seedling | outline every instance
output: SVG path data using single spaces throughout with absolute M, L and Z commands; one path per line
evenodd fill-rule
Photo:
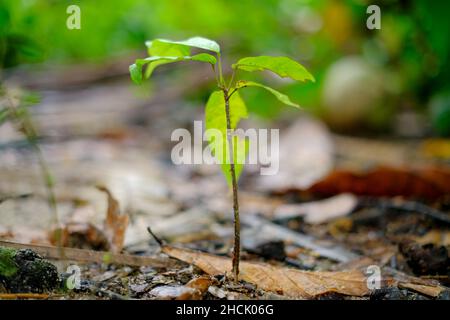
M 214 41 L 200 37 L 195 37 L 182 41 L 175 41 L 164 39 L 157 39 L 146 42 L 149 57 L 142 59 L 138 59 L 129 68 L 132 80 L 138 84 L 142 83 L 143 78 L 149 78 L 156 67 L 165 64 L 181 61 L 197 61 L 211 64 L 218 90 L 211 93 L 206 105 L 205 116 L 205 126 L 207 130 L 212 129 L 218 130 L 219 134 L 208 138 L 212 154 L 217 158 L 228 184 L 232 188 L 233 198 L 234 224 L 234 246 L 232 264 L 232 270 L 235 280 L 238 281 L 239 269 L 240 245 L 240 226 L 238 192 L 237 181 L 242 171 L 245 157 L 248 151 L 248 141 L 233 134 L 240 120 L 248 116 L 246 105 L 239 95 L 239 91 L 247 87 L 259 87 L 267 90 L 283 103 L 287 105 L 299 108 L 299 105 L 291 101 L 289 97 L 270 87 L 256 82 L 237 79 L 236 74 L 238 70 L 250 72 L 268 70 L 282 77 L 286 77 L 299 81 L 315 81 L 313 76 L 299 63 L 287 57 L 259 56 L 242 58 L 232 65 L 232 73 L 230 78 L 226 80 L 223 73 L 220 46 Z M 206 52 L 191 55 L 192 47 Z
M 57 227 L 59 224 L 59 218 L 54 187 L 54 180 L 46 160 L 38 143 L 38 135 L 28 110 L 28 106 L 35 104 L 37 101 L 36 96 L 28 93 L 13 97 L 0 83 L 0 125 L 8 120 L 14 122 L 17 128 L 25 137 L 37 156 L 39 165 L 47 191 L 47 199 L 49 207 L 53 215 L 54 223 Z M 61 254 L 63 254 L 60 233 L 55 236 L 61 248 Z

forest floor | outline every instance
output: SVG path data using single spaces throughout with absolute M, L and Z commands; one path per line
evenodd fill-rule
M 48 205 L 46 188 L 36 156 L 23 137 L 10 122 L 0 127 L 0 246 L 34 249 L 58 267 L 59 277 L 67 280 L 67 267 L 74 264 L 80 268 L 81 287 L 73 290 L 44 291 L 43 298 L 58 299 L 449 299 L 450 250 L 450 151 L 450 142 L 446 140 L 353 137 L 331 133 L 324 124 L 304 114 L 269 123 L 255 119 L 245 126 L 280 128 L 280 170 L 277 176 L 261 176 L 257 165 L 247 167 L 240 180 L 240 196 L 242 227 L 242 247 L 241 282 L 235 283 L 229 274 L 233 237 L 231 195 L 218 167 L 209 165 L 174 165 L 171 161 L 171 132 L 178 127 L 192 129 L 193 120 L 203 120 L 202 108 L 180 98 L 194 86 L 201 86 L 208 81 L 201 72 L 189 79 L 177 78 L 178 90 L 169 89 L 170 83 L 160 80 L 153 89 L 155 99 L 150 99 L 144 89 L 133 87 L 127 77 L 110 77 L 101 73 L 90 78 L 75 75 L 64 83 L 65 76 L 35 74 L 20 84 L 39 92 L 43 100 L 31 109 L 34 122 L 41 137 L 39 144 L 54 178 L 57 207 L 64 246 L 82 249 L 78 251 L 68 249 L 58 258 L 54 216 Z M 0 287 L 0 299 L 12 293 L 4 282 Z M 148 226 L 165 244 L 159 244 L 147 231 Z

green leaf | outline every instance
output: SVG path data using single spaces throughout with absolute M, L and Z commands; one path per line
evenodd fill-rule
M 205 115 L 206 129 L 213 128 L 220 130 L 222 133 L 226 133 L 227 125 L 226 121 L 225 104 L 224 96 L 222 91 L 214 91 L 210 96 L 206 105 Z M 230 123 L 231 129 L 235 129 L 241 119 L 249 117 L 245 103 L 237 92 L 232 95 L 229 102 L 230 104 Z
M 213 55 L 205 53 L 201 53 L 191 57 L 191 60 L 196 61 L 204 62 L 209 63 L 212 65 L 215 65 L 217 61 L 216 57 L 213 56 Z
M 14 260 L 14 258 L 16 251 L 12 249 L 3 247 L 0 247 L 0 276 L 5 277 L 10 277 L 17 273 L 17 266 Z
M 227 138 L 227 126 L 225 108 L 225 100 L 222 91 L 214 91 L 210 96 L 205 109 L 205 122 L 206 129 L 217 129 L 221 136 L 219 142 L 212 138 L 208 139 L 213 154 L 221 165 L 222 171 L 230 187 L 232 182 L 230 169 L 229 144 Z M 232 145 L 233 143 L 233 162 L 235 166 L 236 179 L 238 179 L 243 169 L 245 158 L 249 149 L 249 141 L 233 135 Z M 237 92 L 230 97 L 230 128 L 235 129 L 242 118 L 247 118 L 248 114 L 247 109 L 245 104 Z
M 149 56 L 171 56 L 175 57 L 188 56 L 190 55 L 190 49 L 188 46 L 155 40 L 153 41 L 147 41 L 146 44 L 148 51 Z
M 181 57 L 173 56 L 154 56 L 143 59 L 137 59 L 134 64 L 130 65 L 129 69 L 131 78 L 136 84 L 141 84 L 143 79 L 142 72 L 143 72 L 143 68 L 147 63 L 148 65 L 145 75 L 146 78 L 149 78 L 156 67 L 165 64 L 180 61 L 185 61 L 189 60 L 194 61 L 206 62 L 214 65 L 217 61 L 215 57 L 209 54 L 205 53 L 201 53 L 193 56 L 179 56 Z
M 209 54 L 205 53 L 201 53 L 193 56 L 189 56 L 177 57 L 177 59 L 171 59 L 176 57 L 167 57 L 167 59 L 166 60 L 163 56 L 161 60 L 151 62 L 148 66 L 145 73 L 145 78 L 149 78 L 153 72 L 156 67 L 166 64 L 179 61 L 184 61 L 189 60 L 210 63 L 211 65 L 215 65 L 217 61 L 217 59 L 213 56 Z
M 288 77 L 295 80 L 302 81 L 310 80 L 315 82 L 314 77 L 299 63 L 287 57 L 258 56 L 256 57 L 248 57 L 240 59 L 236 64 L 233 64 L 233 68 L 251 72 L 256 71 L 260 71 L 267 70 L 271 71 L 275 73 L 281 77 Z
M 232 145 L 233 143 L 233 161 L 235 169 L 236 181 L 238 181 L 241 174 L 244 168 L 245 160 L 247 155 L 249 151 L 249 139 L 243 139 L 237 136 L 233 136 Z M 232 187 L 232 180 L 230 168 L 231 167 L 229 159 L 229 144 L 226 140 L 225 150 L 227 157 L 226 156 L 227 161 L 221 163 L 221 169 L 229 186 Z
M 182 56 L 191 54 L 189 51 L 183 51 L 190 48 L 187 47 L 195 47 L 197 48 L 215 52 L 220 54 L 220 47 L 218 43 L 212 40 L 206 38 L 200 37 L 193 37 L 186 40 L 180 41 L 176 41 L 165 39 L 156 39 L 152 41 L 148 41 L 146 44 L 148 48 L 149 52 L 156 52 L 154 53 L 149 53 L 152 55 L 168 55 L 172 56 L 174 54 L 167 54 L 168 51 L 177 52 L 176 56 Z
M 135 64 L 130 65 L 129 68 L 130 76 L 133 82 L 134 82 L 137 84 L 141 84 L 142 82 L 142 66 L 140 66 L 135 63 Z
M 241 80 L 237 82 L 236 87 L 237 89 L 244 88 L 250 86 L 260 87 L 265 89 L 272 93 L 277 99 L 287 105 L 292 106 L 297 108 L 301 108 L 300 107 L 297 103 L 292 102 L 288 96 L 272 88 L 256 82 L 250 81 Z

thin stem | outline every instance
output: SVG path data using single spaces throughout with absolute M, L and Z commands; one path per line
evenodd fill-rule
M 37 155 L 39 165 L 46 187 L 48 204 L 53 215 L 54 223 L 56 227 L 57 233 L 56 237 L 60 250 L 61 257 L 64 257 L 64 253 L 61 234 L 59 214 L 58 213 L 55 193 L 54 188 L 53 178 L 42 151 L 37 143 L 37 136 L 36 131 L 25 110 L 23 114 L 18 113 L 15 103 L 7 92 L 5 94 L 9 104 L 12 118 L 19 123 L 19 128 L 24 134 Z
M 236 71 L 234 68 L 233 70 L 230 81 L 228 85 L 227 89 L 230 90 L 233 83 Z
M 218 86 L 220 86 L 220 84 L 217 72 L 216 71 L 215 65 L 211 65 L 212 67 L 212 68 L 214 75 L 216 81 Z
M 234 275 L 235 281 L 238 281 L 239 272 L 240 250 L 240 220 L 239 213 L 238 190 L 234 161 L 233 152 L 233 147 L 231 131 L 230 110 L 229 97 L 227 89 L 223 89 L 224 97 L 225 101 L 225 105 L 227 128 L 227 139 L 229 146 L 230 168 L 230 172 L 232 180 L 233 201 L 234 223 L 234 246 L 232 262 L 232 271 Z
M 219 82 L 221 87 L 224 87 L 225 85 L 224 79 L 223 76 L 222 65 L 222 61 L 220 53 L 217 53 L 218 60 L 219 76 L 219 80 L 220 80 Z

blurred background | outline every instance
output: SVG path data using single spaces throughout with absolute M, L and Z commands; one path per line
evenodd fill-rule
M 204 1 L 108 0 L 84 1 L 28 0 L 2 0 L 0 4 L 0 64 L 4 78 L 23 78 L 18 81 L 33 88 L 26 78 L 28 70 L 77 66 L 74 70 L 79 73 L 82 66 L 107 65 L 111 72 L 107 76 L 127 73 L 127 66 L 136 57 L 145 57 L 144 41 L 157 37 L 181 39 L 197 35 L 212 38 L 221 43 L 228 64 L 245 55 L 287 55 L 303 63 L 316 77 L 317 83 L 299 84 L 272 78 L 267 79 L 300 103 L 308 112 L 323 119 L 334 131 L 368 135 L 376 134 L 406 137 L 450 136 L 450 76 L 449 59 L 450 53 L 449 20 L 450 3 L 433 1 L 386 0 L 377 2 L 381 9 L 381 30 L 368 30 L 366 26 L 368 1 L 360 0 L 281 0 L 247 1 L 213 0 Z M 264 92 L 250 90 L 245 93 L 250 109 L 263 119 L 283 119 L 289 112 Z M 70 30 L 65 27 L 68 16 L 66 9 L 72 3 L 81 7 L 81 30 Z M 188 98 L 197 106 L 205 101 L 209 87 L 199 85 L 189 90 Z M 64 78 L 76 78 L 78 74 L 69 73 Z M 162 72 L 179 66 L 161 67 Z M 46 81 L 41 77 L 41 86 Z
M 244 56 L 273 55 L 288 56 L 302 63 L 317 78 L 315 83 L 297 83 L 266 73 L 238 72 L 239 78 L 267 84 L 288 95 L 303 107 L 303 111 L 282 105 L 268 91 L 248 88 L 241 93 L 252 116 L 239 123 L 240 127 L 280 129 L 279 172 L 271 176 L 260 176 L 259 165 L 246 165 L 239 182 L 243 248 L 254 251 L 259 243 L 278 239 L 285 242 L 300 269 L 330 270 L 329 261 L 299 249 L 305 244 L 292 245 L 288 230 L 310 235 L 329 243 L 342 243 L 367 257 L 379 257 L 393 268 L 403 268 L 400 258 L 390 259 L 399 252 L 396 245 L 399 235 L 422 237 L 429 231 L 437 231 L 435 245 L 448 245 L 449 236 L 441 237 L 438 228 L 449 225 L 447 213 L 450 209 L 450 18 L 450 2 L 418 0 L 382 0 L 375 2 L 381 8 L 381 29 L 369 30 L 366 25 L 370 1 L 358 0 L 160 0 L 0 0 L 0 238 L 25 243 L 55 244 L 54 226 L 63 224 L 77 247 L 98 249 L 89 234 L 111 234 L 103 225 L 109 202 L 96 186 L 105 186 L 118 202 L 123 213 L 129 216 L 128 228 L 120 228 L 120 238 L 126 252 L 140 254 L 159 249 L 149 246 L 148 225 L 160 237 L 174 243 L 184 243 L 219 254 L 229 253 L 233 231 L 230 191 L 217 165 L 175 165 L 171 160 L 171 133 L 178 128 L 192 129 L 194 120 L 204 120 L 204 106 L 215 83 L 210 65 L 194 62 L 181 62 L 158 67 L 150 80 L 139 86 L 132 84 L 128 66 L 146 55 L 145 41 L 157 38 L 180 40 L 195 36 L 211 38 L 221 44 L 226 76 L 230 74 L 230 65 Z M 423 201 L 402 216 L 395 208 L 389 211 L 384 201 L 401 198 Z M 68 5 L 78 5 L 81 11 L 81 29 L 69 30 L 66 25 Z M 445 255 L 441 274 L 448 276 L 447 251 L 434 251 L 411 255 L 422 261 Z M 256 214 L 284 228 L 275 235 L 261 230 Z M 338 197 L 317 205 L 310 203 L 331 196 Z M 436 214 L 421 203 L 443 212 Z M 426 209 L 432 221 L 420 214 Z M 364 202 L 365 197 L 372 197 L 375 202 Z M 305 212 L 316 220 L 304 218 Z

